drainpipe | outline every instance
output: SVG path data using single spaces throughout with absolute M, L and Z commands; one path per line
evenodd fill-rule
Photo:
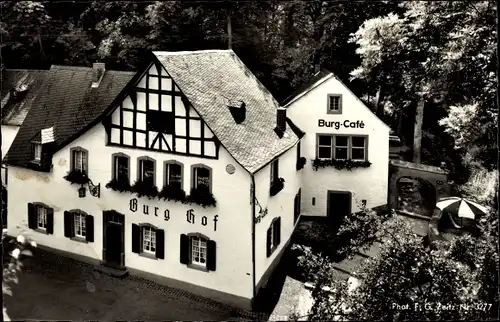
M 252 281 L 253 297 L 252 306 L 255 307 L 256 293 L 256 276 L 255 253 L 255 202 L 256 198 L 255 185 L 255 178 L 253 174 L 251 174 L 251 202 L 252 212 L 251 210 L 252 216 L 251 220 L 252 222 L 252 275 L 253 283 Z

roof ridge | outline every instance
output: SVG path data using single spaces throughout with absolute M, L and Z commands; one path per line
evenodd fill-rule
M 198 54 L 215 53 L 220 52 L 229 53 L 233 53 L 235 52 L 231 49 L 207 49 L 207 50 L 187 51 L 153 51 L 154 56 L 155 55 L 183 55 Z

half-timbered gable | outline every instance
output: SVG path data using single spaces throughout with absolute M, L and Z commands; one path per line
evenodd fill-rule
M 135 86 L 130 88 L 126 97 L 110 115 L 108 144 L 148 150 L 206 158 L 217 158 L 219 145 L 217 140 L 212 132 L 198 113 L 194 110 L 173 79 L 159 62 L 154 61 L 146 70 Z

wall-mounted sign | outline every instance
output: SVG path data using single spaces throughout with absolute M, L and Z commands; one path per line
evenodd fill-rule
M 235 172 L 235 168 L 234 165 L 230 164 L 229 163 L 226 167 L 226 169 L 227 173 L 232 174 Z
M 364 122 L 359 120 L 358 121 L 354 121 L 344 120 L 343 122 L 337 121 L 326 121 L 322 119 L 318 119 L 318 127 L 327 127 L 334 128 L 338 131 L 341 127 L 348 128 L 364 128 Z
M 142 207 L 143 214 L 148 215 L 153 215 L 157 216 L 157 217 L 163 213 L 163 217 L 165 221 L 169 221 L 170 217 L 170 213 L 169 209 L 164 209 L 163 212 L 159 211 L 161 209 L 157 207 L 151 207 L 148 205 L 143 204 Z M 188 223 L 195 224 L 196 219 L 193 208 L 186 211 L 186 220 Z M 139 211 L 139 207 L 137 198 L 132 198 L 129 203 L 130 211 L 135 212 Z M 201 216 L 200 221 L 201 225 L 205 226 L 208 224 L 208 220 L 207 216 Z M 213 215 L 213 223 L 214 231 L 216 231 L 218 218 L 218 215 Z

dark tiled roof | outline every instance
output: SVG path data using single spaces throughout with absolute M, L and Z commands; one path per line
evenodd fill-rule
M 289 125 L 284 136 L 280 139 L 274 130 L 276 126 L 278 103 L 272 95 L 243 63 L 232 50 L 208 50 L 193 52 L 154 52 L 155 55 L 199 114 L 222 144 L 235 159 L 239 163 L 251 173 L 255 173 L 274 158 L 294 146 L 299 139 Z M 245 121 L 237 125 L 228 108 L 229 101 L 245 101 L 247 111 Z
M 2 71 L 1 80 L 1 94 L 0 94 L 2 113 L 2 124 L 7 125 L 20 126 L 31 108 L 35 99 L 39 93 L 48 71 L 46 70 L 9 70 L 7 69 Z M 24 86 L 25 91 L 18 91 Z
M 6 162 L 11 165 L 26 166 L 31 158 L 31 148 L 29 141 L 34 139 L 42 129 L 54 127 L 55 151 L 59 149 L 69 140 L 76 137 L 103 113 L 134 76 L 135 72 L 106 71 L 98 88 L 91 89 L 93 72 L 92 68 L 84 67 L 52 66 L 47 73 L 45 80 L 32 104 L 33 108 L 31 108 L 6 157 Z
M 284 100 L 281 102 L 281 106 L 284 106 L 290 102 L 295 98 L 311 88 L 314 84 L 323 78 L 331 74 L 331 72 L 325 69 L 321 69 L 318 73 L 314 75 L 309 79 L 298 87 L 295 91 Z

